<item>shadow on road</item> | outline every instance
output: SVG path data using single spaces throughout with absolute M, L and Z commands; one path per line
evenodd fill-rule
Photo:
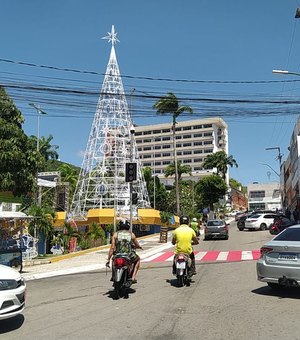
M 10 332 L 19 328 L 23 325 L 25 319 L 23 315 L 21 314 L 12 318 L 3 320 L 0 321 L 0 334 L 4 334 L 5 333 Z
M 114 300 L 119 300 L 120 298 L 127 299 L 128 299 L 130 294 L 132 294 L 136 292 L 136 290 L 131 288 L 127 288 L 122 292 L 121 296 L 118 295 L 114 289 L 110 290 L 106 293 L 103 295 L 106 295 Z
M 300 288 L 292 288 L 294 287 L 289 288 L 281 287 L 283 288 L 273 289 L 267 286 L 263 286 L 265 287 L 262 287 L 252 290 L 252 293 L 260 295 L 270 296 L 277 297 L 281 299 L 285 298 L 296 299 L 300 299 Z
M 175 277 L 174 279 L 166 279 L 166 281 L 168 284 L 169 282 L 171 286 L 178 288 L 182 288 L 182 286 L 180 286 L 178 281 Z M 189 285 L 191 284 L 195 282 L 193 280 L 187 285 L 184 286 L 191 286 Z

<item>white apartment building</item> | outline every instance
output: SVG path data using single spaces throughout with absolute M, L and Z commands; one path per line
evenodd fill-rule
M 214 169 L 208 170 L 203 169 L 202 165 L 206 156 L 212 153 L 223 150 L 228 154 L 228 134 L 227 125 L 222 118 L 211 118 L 183 121 L 176 123 L 176 145 L 177 159 L 183 164 L 190 165 L 192 169 L 192 177 L 186 176 L 182 177 L 197 180 L 201 177 L 212 173 Z M 165 178 L 164 171 L 169 164 L 174 162 L 174 155 L 173 138 L 172 123 L 167 123 L 135 127 L 135 137 L 142 166 L 147 167 L 151 167 L 153 171 L 161 180 L 164 184 L 172 184 L 175 178 Z
M 281 203 L 280 184 L 279 182 L 261 183 L 255 182 L 247 186 L 248 200 L 248 211 L 257 210 L 272 210 L 281 209 Z

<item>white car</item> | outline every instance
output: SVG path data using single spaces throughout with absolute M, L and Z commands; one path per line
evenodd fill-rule
M 273 213 L 262 213 L 258 214 L 254 214 L 248 217 L 245 221 L 245 225 L 244 229 L 255 230 L 265 230 L 269 229 L 270 225 L 274 222 L 274 219 L 277 215 Z
M 21 276 L 19 272 L 7 266 L 0 265 L 0 320 L 11 318 L 23 312 L 25 305 L 25 297 L 26 285 L 24 280 Z

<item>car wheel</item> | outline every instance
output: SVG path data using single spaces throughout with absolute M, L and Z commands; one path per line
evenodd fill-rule
M 23 268 L 22 262 L 18 260 L 14 260 L 10 262 L 12 263 L 10 264 L 12 268 L 13 268 L 19 272 L 21 273 Z
M 228 240 L 229 239 L 229 235 L 226 235 L 225 238 L 225 240 Z
M 281 289 L 284 287 L 282 285 L 281 287 L 278 283 L 268 282 L 267 281 L 268 286 L 273 289 L 278 289 L 276 290 Z
M 260 226 L 260 230 L 263 231 L 267 229 L 267 225 L 264 223 L 263 222 Z
M 242 227 L 238 227 L 239 231 L 243 231 L 245 229 Z

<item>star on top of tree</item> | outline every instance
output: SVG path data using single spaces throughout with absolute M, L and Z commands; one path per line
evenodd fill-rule
M 103 39 L 107 39 L 109 43 L 110 41 L 114 46 L 117 42 L 121 42 L 117 39 L 117 33 L 115 31 L 114 25 L 112 25 L 112 29 L 111 32 L 107 32 L 108 34 L 109 35 L 101 38 Z

